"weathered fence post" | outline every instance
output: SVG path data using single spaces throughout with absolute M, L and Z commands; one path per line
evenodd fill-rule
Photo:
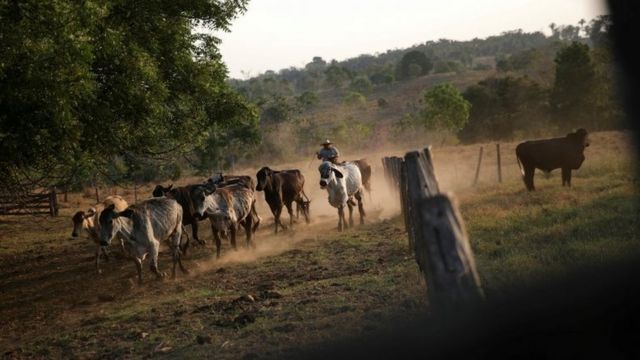
M 134 181 L 133 185 L 134 197 L 134 202 L 136 202 L 136 204 L 138 200 L 137 191 L 137 182 Z
M 480 171 L 483 154 L 483 146 L 481 146 L 479 152 L 478 160 L 475 174 L 474 181 L 473 185 L 475 186 L 477 184 L 479 177 L 479 173 Z
M 408 196 L 407 170 L 406 166 L 406 162 L 403 161 L 401 164 L 400 177 L 400 185 L 399 191 L 401 210 L 402 216 L 404 221 L 405 229 L 408 233 L 411 226 L 410 221 L 409 205 Z M 408 236 L 409 251 L 414 251 L 414 246 L 412 236 Z
M 427 288 L 427 294 L 431 307 L 437 312 L 444 312 L 474 303 L 483 298 L 483 295 L 472 252 L 460 215 L 449 197 L 441 194 L 435 173 L 431 151 L 428 147 L 421 152 L 416 151 L 408 152 L 405 156 L 404 168 L 406 172 L 403 177 L 406 183 L 406 195 L 402 195 L 408 210 L 408 215 L 405 221 L 410 245 L 414 248 L 417 263 L 424 276 Z
M 421 200 L 418 218 L 420 222 L 419 236 L 416 243 L 416 255 L 423 257 L 422 266 L 427 284 L 430 304 L 435 311 L 446 311 L 455 309 L 459 307 L 476 303 L 484 297 L 479 278 L 475 265 L 475 261 L 461 217 L 451 199 L 447 195 L 440 194 Z
M 496 143 L 497 159 L 497 168 L 498 182 L 501 183 L 502 181 L 501 162 L 500 144 L 498 143 Z
M 49 199 L 49 215 L 53 217 L 58 216 L 58 207 L 57 196 L 56 187 L 54 186 L 50 188 Z

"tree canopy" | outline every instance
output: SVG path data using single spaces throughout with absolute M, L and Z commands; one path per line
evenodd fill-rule
M 62 181 L 81 169 L 111 162 L 114 156 L 153 157 L 169 154 L 183 154 L 198 149 L 214 132 L 237 127 L 243 128 L 257 126 L 257 118 L 254 108 L 225 84 L 227 72 L 218 50 L 219 40 L 211 34 L 196 31 L 200 29 L 228 31 L 232 19 L 245 11 L 248 0 L 194 0 L 190 1 L 158 0 L 123 1 L 113 0 L 89 0 L 78 2 L 59 0 L 44 1 L 36 0 L 14 1 L 0 0 L 0 100 L 0 176 L 6 185 L 30 182 L 34 185 L 46 185 L 37 181 L 43 174 L 53 181 Z

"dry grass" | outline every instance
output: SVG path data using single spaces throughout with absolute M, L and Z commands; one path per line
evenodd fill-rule
M 294 231 L 273 237 L 271 217 L 261 199 L 258 210 L 264 219 L 256 251 L 231 252 L 224 242 L 222 260 L 214 260 L 211 248 L 195 248 L 184 264 L 194 272 L 191 276 L 160 282 L 153 280 L 145 268 L 146 284 L 133 287 L 134 265 L 118 257 L 104 265 L 105 274 L 98 276 L 93 273 L 92 247 L 85 239 L 70 239 L 71 213 L 92 203 L 83 193 L 71 194 L 59 218 L 0 217 L 0 333 L 0 354 L 10 358 L 137 358 L 155 355 L 172 358 L 196 357 L 237 358 L 281 357 L 298 347 L 382 328 L 391 320 L 409 319 L 424 311 L 424 286 L 413 260 L 407 253 L 405 236 L 397 212 L 397 203 L 381 179 L 380 156 L 403 153 L 402 144 L 394 149 L 383 149 L 366 155 L 374 166 L 374 199 L 368 202 L 369 224 L 340 234 L 335 231 L 335 211 L 326 205 L 326 195 L 317 188 L 316 164 L 301 163 L 281 164 L 278 168 L 300 167 L 307 177 L 307 191 L 312 199 L 313 225 L 297 225 Z M 478 146 L 433 147 L 441 187 L 457 192 L 483 282 L 489 297 L 499 297 L 520 286 L 562 274 L 578 267 L 588 267 L 638 254 L 639 236 L 637 179 L 627 133 L 594 133 L 584 166 L 576 175 L 573 189 L 562 188 L 557 173 L 547 179 L 539 173 L 536 177 L 538 192 L 525 193 L 513 155 L 514 143 L 503 144 L 503 184 L 498 186 L 492 144 L 487 144 L 479 185 L 472 188 Z M 163 252 L 159 265 L 167 270 L 171 259 Z M 151 184 L 140 189 L 141 198 L 149 195 Z M 212 239 L 205 222 L 204 239 Z M 191 178 L 178 181 L 177 185 L 201 179 Z M 254 174 L 256 169 L 243 169 L 237 172 Z M 118 192 L 132 202 L 133 194 Z

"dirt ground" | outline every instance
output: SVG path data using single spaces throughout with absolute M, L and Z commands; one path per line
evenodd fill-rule
M 201 223 L 201 238 L 208 240 L 206 247 L 194 247 L 184 264 L 192 273 L 174 280 L 156 281 L 145 265 L 142 272 L 146 282 L 140 287 L 135 282 L 135 267 L 113 248 L 111 261 L 102 262 L 103 275 L 94 272 L 93 247 L 86 238 L 71 238 L 71 216 L 77 209 L 86 209 L 93 202 L 91 190 L 71 195 L 57 217 L 0 217 L 0 355 L 6 358 L 129 358 L 152 357 L 182 358 L 191 356 L 246 359 L 285 356 L 298 347 L 379 329 L 389 320 L 410 319 L 425 311 L 425 288 L 412 256 L 407 250 L 406 238 L 398 213 L 398 201 L 385 183 L 380 164 L 381 156 L 401 155 L 405 152 L 398 146 L 365 155 L 373 167 L 373 195 L 366 198 L 367 224 L 338 234 L 336 210 L 328 205 L 325 192 L 318 188 L 317 162 L 282 164 L 271 168 L 300 168 L 306 176 L 306 191 L 311 199 L 312 225 L 298 223 L 290 230 L 274 236 L 272 216 L 265 206 L 262 193 L 258 193 L 258 212 L 264 220 L 256 236 L 257 249 L 233 251 L 224 241 L 222 259 L 215 259 L 208 222 Z M 479 145 L 433 148 L 440 185 L 446 191 L 455 190 L 472 199 L 476 190 L 472 186 Z M 592 147 L 587 150 L 588 161 L 580 171 L 586 175 L 596 167 L 616 166 L 615 154 L 630 152 L 623 133 L 600 133 L 592 136 Z M 495 144 L 485 144 L 479 191 L 496 184 Z M 513 153 L 515 143 L 502 144 L 503 181 L 516 184 L 519 174 Z M 164 250 L 159 261 L 161 270 L 168 271 L 172 260 Z M 140 198 L 150 194 L 153 183 L 139 190 Z M 132 190 L 116 190 L 133 203 Z M 243 169 L 236 172 L 254 175 L 256 169 Z M 178 181 L 177 185 L 201 180 L 189 178 Z M 244 244 L 241 233 L 238 244 Z

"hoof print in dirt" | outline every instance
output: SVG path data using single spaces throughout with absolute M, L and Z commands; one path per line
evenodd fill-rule
M 208 335 L 198 335 L 196 338 L 196 340 L 199 345 L 210 344 L 212 343 L 212 338 Z
M 243 313 L 234 318 L 233 323 L 239 326 L 245 326 L 251 323 L 255 322 L 255 316 L 251 314 L 247 313 Z
M 265 299 L 278 299 L 282 298 L 282 295 L 278 292 L 270 290 L 266 290 L 261 292 L 259 297 L 264 300 Z
M 288 333 L 294 331 L 295 329 L 295 325 L 288 323 L 286 324 L 272 328 L 273 331 L 284 333 Z

